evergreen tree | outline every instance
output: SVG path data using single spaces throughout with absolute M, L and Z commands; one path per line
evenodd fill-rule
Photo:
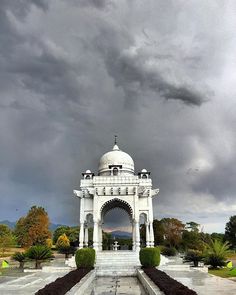
M 229 241 L 231 245 L 231 247 L 235 248 L 236 246 L 236 215 L 232 216 L 231 216 L 229 221 L 230 222 L 226 223 L 225 232 L 225 239 Z
M 70 246 L 70 242 L 68 238 L 65 233 L 61 235 L 58 239 L 56 243 L 56 247 L 59 249 L 61 248 L 65 248 Z
M 6 250 L 6 249 L 15 245 L 15 239 L 11 230 L 8 226 L 4 224 L 0 224 L 0 249 L 3 255 Z

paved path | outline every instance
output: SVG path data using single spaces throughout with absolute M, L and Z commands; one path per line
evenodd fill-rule
M 228 279 L 221 278 L 216 276 L 210 275 L 208 273 L 197 270 L 190 267 L 183 265 L 182 260 L 183 259 L 177 258 L 170 260 L 167 264 L 160 267 L 160 269 L 164 271 L 169 275 L 175 279 L 179 281 L 190 288 L 196 291 L 198 295 L 232 295 L 236 294 L 236 282 Z
M 35 292 L 42 288 L 47 284 L 51 282 L 56 280 L 56 278 L 60 277 L 65 275 L 68 271 L 64 271 L 66 272 L 52 273 L 46 273 L 42 272 L 34 273 L 30 273 L 24 276 L 16 278 L 17 277 L 9 277 L 8 276 L 7 281 L 0 283 L 0 294 L 3 295 L 30 295 L 35 294 Z

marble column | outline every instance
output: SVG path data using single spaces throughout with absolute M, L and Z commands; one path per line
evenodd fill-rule
M 150 247 L 154 247 L 154 235 L 153 226 L 153 222 L 150 222 Z
M 149 223 L 147 222 L 145 223 L 146 227 L 146 247 L 150 247 L 150 243 L 149 245 L 150 240 L 149 227 Z
M 94 225 L 93 238 L 93 247 L 97 252 L 98 248 L 98 221 L 94 221 Z
M 79 249 L 83 248 L 84 236 L 84 224 L 82 221 L 80 224 L 79 242 Z
M 85 233 L 84 240 L 85 247 L 88 247 L 88 228 L 86 225 L 85 229 Z
M 136 249 L 134 250 L 139 251 L 140 249 L 140 234 L 139 221 L 135 221 L 135 235 L 136 245 Z
M 132 225 L 132 249 L 134 252 L 136 244 L 135 243 L 135 223 L 133 220 Z
M 99 250 L 102 251 L 102 244 L 103 240 L 102 229 L 102 224 L 99 224 Z

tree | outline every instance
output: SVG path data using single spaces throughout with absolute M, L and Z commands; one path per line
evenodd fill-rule
M 2 236 L 11 235 L 12 233 L 11 229 L 6 225 L 4 224 L 0 224 L 0 236 Z
M 154 241 L 155 245 L 163 245 L 164 243 L 164 227 L 162 221 L 160 221 L 156 219 L 154 219 L 153 222 Z
M 182 235 L 182 233 L 184 229 L 184 225 L 180 220 L 173 218 L 164 218 L 160 221 L 163 225 L 164 233 L 165 243 L 167 246 L 178 247 L 181 241 Z
M 235 248 L 236 246 L 236 215 L 230 217 L 229 222 L 226 223 L 225 232 L 225 239 L 230 242 L 232 248 Z
M 193 262 L 194 266 L 197 267 L 198 267 L 198 263 L 201 261 L 203 261 L 203 255 L 201 251 L 195 250 L 190 250 L 185 254 L 184 258 L 184 262 Z
M 12 256 L 12 257 L 14 260 L 19 262 L 20 264 L 19 263 L 19 268 L 22 269 L 24 268 L 24 264 L 26 259 L 26 254 L 22 252 L 15 252 Z
M 225 240 L 225 235 L 222 233 L 217 233 L 213 232 L 211 235 L 211 239 L 217 239 L 221 241 L 222 242 L 226 241 Z
M 205 257 L 205 263 L 209 265 L 213 268 L 217 268 L 219 266 L 224 266 L 226 263 L 227 255 L 229 254 L 229 250 L 230 244 L 227 242 L 223 243 L 219 240 L 215 239 L 216 240 L 211 240 L 211 242 L 207 247 Z
M 35 267 L 36 269 L 40 269 L 41 268 L 41 264 L 43 261 L 51 259 L 53 257 L 52 254 L 51 249 L 46 246 L 42 245 L 36 245 L 29 248 L 26 253 L 27 258 L 34 260 L 35 260 Z
M 65 258 L 68 258 L 69 256 L 69 254 L 74 254 L 75 250 L 75 247 L 71 246 L 70 245 L 70 241 L 66 235 L 65 233 L 61 235 L 58 239 L 56 243 L 56 246 L 59 252 L 63 254 L 65 254 Z
M 49 229 L 49 218 L 47 213 L 43 207 L 41 207 L 33 206 L 29 211 L 25 217 L 21 217 L 18 221 L 16 225 L 15 233 L 17 238 L 18 243 L 23 247 L 30 247 L 30 246 L 39 244 L 43 245 L 45 244 L 47 239 L 51 237 L 51 233 Z
M 53 243 L 56 244 L 59 237 L 64 234 L 67 234 L 68 230 L 69 232 L 70 227 L 68 226 L 60 226 L 56 228 L 53 234 Z
M 54 231 L 53 236 L 53 242 L 55 245 L 58 239 L 62 234 L 66 234 L 66 235 L 69 239 L 71 243 L 73 243 L 77 241 L 79 237 L 79 227 L 77 226 L 72 227 L 66 226 L 60 226 Z
M 112 242 L 112 238 L 111 234 L 106 232 L 102 231 L 103 241 L 103 245 L 102 243 L 103 249 L 104 250 L 109 250 L 110 248 L 110 246 Z
M 6 250 L 6 249 L 15 245 L 15 240 L 13 234 L 11 230 L 8 226 L 4 224 L 0 224 L 0 248 L 3 255 Z
M 193 232 L 197 232 L 198 234 L 199 230 L 199 224 L 195 222 L 191 221 L 189 222 L 187 222 L 185 226 L 186 229 L 192 231 Z
M 200 234 L 196 231 L 195 230 L 193 231 L 184 230 L 182 234 L 182 245 L 184 250 L 190 249 L 197 250 L 201 250 L 201 252 L 204 248 L 204 243 L 201 239 L 201 238 Z
M 61 248 L 69 247 L 70 246 L 70 242 L 68 238 L 65 233 L 61 235 L 58 239 L 56 243 L 56 246 L 58 249 Z

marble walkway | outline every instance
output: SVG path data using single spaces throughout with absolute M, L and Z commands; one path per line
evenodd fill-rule
M 236 282 L 229 279 L 221 278 L 216 276 L 210 275 L 206 272 L 198 270 L 183 264 L 181 258 L 175 258 L 170 260 L 166 264 L 161 266 L 160 269 L 166 272 L 170 276 L 179 281 L 190 288 L 196 291 L 198 295 L 232 295 L 236 294 Z

